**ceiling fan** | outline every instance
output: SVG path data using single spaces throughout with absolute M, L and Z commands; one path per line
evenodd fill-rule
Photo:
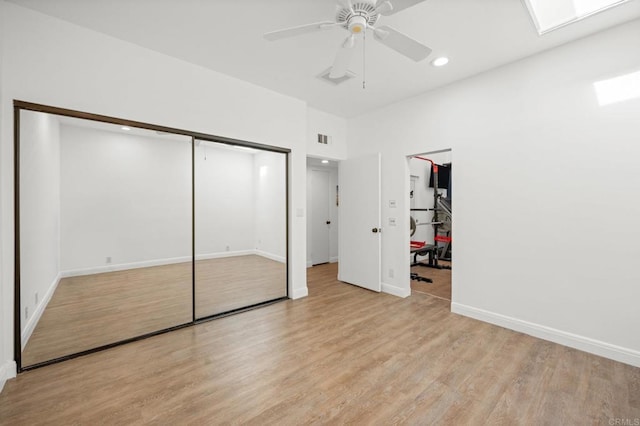
M 336 27 L 341 27 L 350 33 L 341 46 L 334 61 L 329 77 L 335 79 L 343 77 L 347 74 L 350 61 L 352 57 L 358 40 L 357 36 L 366 34 L 366 30 L 372 30 L 375 39 L 386 46 L 417 62 L 426 59 L 432 51 L 429 47 L 388 26 L 375 26 L 381 15 L 389 16 L 426 0 L 338 0 L 338 10 L 334 21 L 324 21 L 271 32 L 264 34 L 265 39 L 272 41 Z

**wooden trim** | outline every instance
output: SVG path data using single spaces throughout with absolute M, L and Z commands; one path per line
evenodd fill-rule
M 288 153 L 292 151 L 287 148 L 283 148 L 230 138 L 163 126 L 103 115 L 88 113 L 80 111 L 15 100 L 14 101 L 14 107 L 21 109 L 83 119 L 145 129 L 187 136 L 197 139 L 231 145 L 249 147 L 273 152 Z
M 19 145 L 20 137 L 20 107 L 14 105 L 14 357 L 18 374 L 22 371 L 21 360 L 22 359 L 21 352 L 22 348 L 21 341 L 21 300 L 20 281 L 21 277 L 20 268 L 20 202 L 19 198 L 20 190 L 20 149 Z
M 289 239 L 290 235 L 289 231 L 290 223 L 290 211 L 289 187 L 290 181 L 289 177 L 290 159 L 290 153 L 286 153 L 285 160 L 285 173 L 286 197 L 285 201 L 286 205 L 285 207 L 286 221 L 286 233 L 285 237 L 286 241 L 286 257 L 285 261 L 286 265 L 286 297 L 289 298 L 290 296 L 289 290 L 290 278 L 290 273 L 289 269 L 290 265 L 290 244 Z
M 32 370 L 72 359 L 82 356 L 91 354 L 119 346 L 148 338 L 184 328 L 189 327 L 195 324 L 193 321 L 157 331 L 115 342 L 105 345 L 82 351 L 56 358 L 30 365 L 19 369 L 19 372 Z
M 191 268 L 192 280 L 192 295 L 191 299 L 192 303 L 192 323 L 196 322 L 196 269 L 196 246 L 195 242 L 196 234 L 196 227 L 195 225 L 196 215 L 195 211 L 196 207 L 196 193 L 195 186 L 196 182 L 195 175 L 195 152 L 196 138 L 192 136 L 191 145 L 191 163 L 192 171 L 191 175 L 192 195 L 192 213 L 191 217 L 192 223 L 191 229 L 192 231 L 191 246 L 192 250 L 192 264 Z

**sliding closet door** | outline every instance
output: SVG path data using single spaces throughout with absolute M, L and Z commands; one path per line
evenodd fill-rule
M 192 322 L 192 138 L 24 110 L 20 114 L 20 272 L 22 366 L 26 367 Z
M 286 154 L 199 140 L 195 145 L 195 314 L 198 319 L 220 314 L 282 298 L 287 296 L 287 250 L 286 209 L 287 203 Z

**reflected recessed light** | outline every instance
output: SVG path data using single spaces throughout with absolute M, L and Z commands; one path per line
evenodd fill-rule
M 252 153 L 257 152 L 257 150 L 253 148 L 244 146 L 237 146 L 237 145 L 233 147 L 239 150 L 250 152 Z
M 131 128 L 126 126 L 122 126 L 121 129 L 125 131 L 127 131 L 131 130 Z
M 330 163 L 329 162 L 328 160 L 322 160 L 321 163 L 326 164 Z
M 435 59 L 430 63 L 434 66 L 439 67 L 446 65 L 449 61 L 450 60 L 446 57 L 440 57 Z

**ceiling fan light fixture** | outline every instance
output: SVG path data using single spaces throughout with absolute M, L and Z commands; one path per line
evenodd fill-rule
M 358 34 L 362 33 L 366 30 L 367 26 L 367 19 L 362 16 L 354 16 L 349 19 L 348 26 L 349 31 L 353 34 Z
M 448 64 L 449 60 L 447 57 L 439 57 L 435 59 L 430 63 L 435 67 L 441 67 L 447 64 Z

